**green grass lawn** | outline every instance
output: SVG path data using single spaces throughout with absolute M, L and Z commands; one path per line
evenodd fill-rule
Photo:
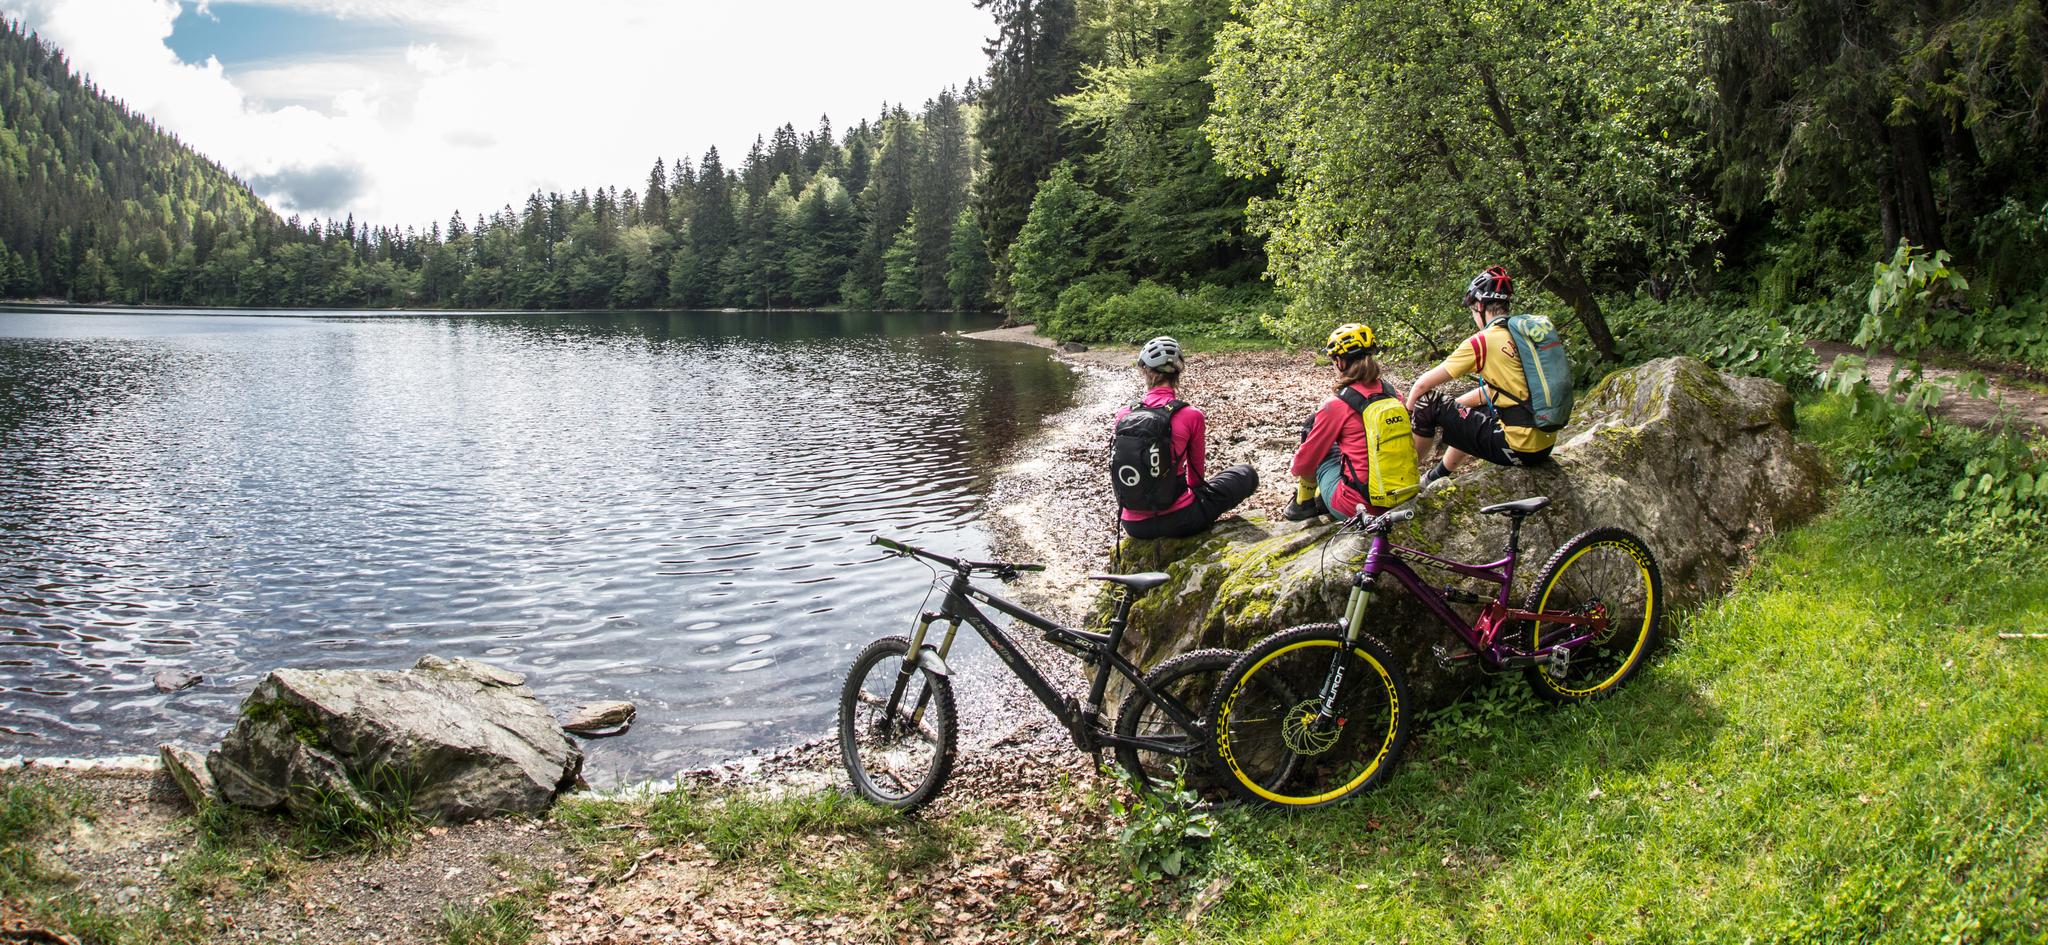
M 1294 942 L 2048 942 L 2048 640 L 1998 640 L 1997 631 L 2048 632 L 2048 568 L 2022 573 L 1938 557 L 1930 544 L 1846 508 L 1769 543 L 1726 599 L 1686 618 L 1656 664 L 1610 701 L 1561 711 L 1529 703 L 1512 678 L 1459 706 L 1411 746 L 1410 760 L 1383 790 L 1331 811 L 1234 815 L 1210 863 L 1211 874 L 1232 876 L 1230 891 L 1196 926 L 1168 925 L 1163 940 Z

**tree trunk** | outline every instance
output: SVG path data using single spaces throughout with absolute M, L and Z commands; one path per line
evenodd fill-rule
M 1561 298 L 1570 307 L 1603 360 L 1614 362 L 1619 360 L 1613 336 L 1590 286 L 1584 278 L 1575 272 L 1559 272 L 1554 270 L 1539 276 L 1538 283 Z
M 1917 123 L 1910 125 L 1889 125 L 1887 131 L 1894 159 L 1893 168 L 1896 179 L 1901 235 L 1917 246 L 1931 251 L 1945 248 L 1939 212 L 1935 201 L 1934 190 L 1921 129 Z

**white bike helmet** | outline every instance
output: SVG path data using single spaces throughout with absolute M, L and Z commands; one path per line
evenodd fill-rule
M 1161 373 L 1179 373 L 1184 364 L 1180 345 L 1174 338 L 1167 336 L 1159 336 L 1148 341 L 1140 350 L 1137 359 L 1137 364 Z

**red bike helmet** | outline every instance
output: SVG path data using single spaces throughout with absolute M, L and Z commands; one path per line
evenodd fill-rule
M 1512 280 L 1504 267 L 1496 265 L 1489 268 L 1472 278 L 1464 295 L 1462 305 L 1469 306 L 1475 302 L 1511 300 L 1513 295 Z

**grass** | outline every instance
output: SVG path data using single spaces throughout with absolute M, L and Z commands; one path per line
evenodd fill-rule
M 596 859 L 597 874 L 616 878 L 650 848 L 696 848 L 720 864 L 768 866 L 775 888 L 788 907 L 809 915 L 919 915 L 929 907 L 920 900 L 893 901 L 894 891 L 985 838 L 991 846 L 1008 843 L 1019 829 L 1007 813 L 969 809 L 946 821 L 910 820 L 835 790 L 767 796 L 677 790 L 642 798 L 563 799 L 552 816 L 586 858 Z
M 1162 941 L 1575 942 L 2043 942 L 2048 927 L 2048 641 L 1997 640 L 1996 630 L 2048 628 L 2048 568 L 2002 569 L 1931 553 L 1931 543 L 1897 529 L 1868 502 L 1852 503 L 1766 545 L 1727 598 L 1687 618 L 1659 661 L 1611 701 L 1558 711 L 1519 699 L 1511 679 L 1439 720 L 1384 789 L 1341 808 L 1295 816 L 1261 812 L 1232 815 L 1211 875 L 1231 876 L 1232 888 L 1195 929 L 1168 920 Z M 1827 404 L 1806 414 L 1823 441 L 1853 433 L 1852 425 Z
M 529 941 L 538 928 L 534 916 L 545 904 L 547 897 L 559 884 L 552 872 L 532 868 L 529 864 L 509 862 L 497 864 L 519 876 L 512 891 L 494 897 L 479 905 L 452 904 L 444 908 L 440 922 L 440 940 L 446 945 L 518 945 Z

